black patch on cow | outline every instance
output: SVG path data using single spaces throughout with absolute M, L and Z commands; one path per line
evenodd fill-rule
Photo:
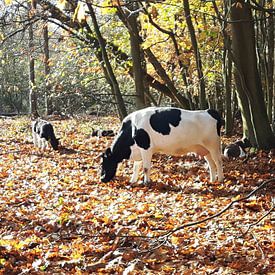
M 131 120 L 127 120 L 129 121 L 124 122 L 121 128 L 118 136 L 112 148 L 112 154 L 114 155 L 117 162 L 121 162 L 124 159 L 129 159 L 131 154 L 131 150 L 130 148 L 135 142 L 132 135 L 132 124 Z
M 40 136 L 41 138 L 45 138 L 48 141 L 52 139 L 55 139 L 56 138 L 54 133 L 53 126 L 49 123 L 45 124 L 40 128 L 42 128 L 41 131 Z
M 224 121 L 220 115 L 217 111 L 212 109 L 208 109 L 207 111 L 209 114 L 210 115 L 215 119 L 217 120 L 217 133 L 220 137 L 221 130 L 221 128 L 224 124 Z
M 226 146 L 225 150 L 226 154 L 225 155 L 230 158 L 235 158 L 240 157 L 241 153 L 242 150 L 245 154 L 245 150 L 240 146 L 239 145 L 238 143 L 234 143 L 232 144 L 228 144 L 230 145 Z
M 150 138 L 148 134 L 145 130 L 141 128 L 141 129 L 136 130 L 135 133 L 134 139 L 136 142 L 138 146 L 146 150 L 150 147 Z
M 181 112 L 180 110 L 175 108 L 170 108 L 172 109 L 164 110 L 156 110 L 154 114 L 150 116 L 150 122 L 151 126 L 155 131 L 164 135 L 169 135 L 171 130 L 171 125 L 175 127 L 178 126 L 181 120 Z
M 96 129 L 98 130 L 93 130 L 91 136 L 94 137 L 94 136 L 101 137 L 113 137 L 115 134 L 113 130 L 104 130 Z

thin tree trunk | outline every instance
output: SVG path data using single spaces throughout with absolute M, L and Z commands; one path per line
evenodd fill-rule
M 146 48 L 143 52 L 147 57 L 150 63 L 152 64 L 160 78 L 164 81 L 168 88 L 167 92 L 169 97 L 173 99 L 173 101 L 179 105 L 179 106 L 184 108 L 186 109 L 190 109 L 188 100 L 180 94 L 174 85 L 172 81 L 162 66 L 153 53 L 150 48 Z M 124 15 L 124 11 L 122 10 L 121 6 L 118 6 L 118 15 L 124 24 L 136 37 L 139 41 L 140 45 L 142 43 L 142 39 L 139 34 L 138 32 L 133 32 L 135 31 L 131 30 L 131 25 L 127 24 L 127 23 L 129 19 L 128 17 Z M 144 81 L 145 79 L 148 84 L 148 79 L 152 78 L 143 72 L 145 76 Z M 151 80 L 149 83 L 152 84 Z
M 272 122 L 275 118 L 275 104 L 274 99 L 275 95 L 274 91 L 275 87 L 274 74 L 274 46 L 275 48 L 274 41 L 275 40 L 274 33 L 275 29 L 274 26 L 275 22 L 274 21 L 274 16 L 273 14 L 269 14 L 269 18 L 267 19 L 268 29 L 268 45 L 267 68 L 268 74 L 267 78 L 268 82 L 267 81 L 268 87 L 267 97 L 268 107 L 268 113 L 269 121 Z M 268 4 L 269 2 L 270 8 L 274 7 L 274 3 L 273 0 L 267 0 Z M 272 106 L 274 107 L 273 114 L 273 119 L 272 116 Z
M 43 39 L 44 45 L 43 43 L 44 49 L 44 64 L 45 84 L 45 111 L 46 115 L 48 115 L 52 114 L 53 110 L 52 101 L 50 95 L 51 88 L 49 84 L 48 79 L 50 72 L 49 60 L 50 56 L 49 49 L 49 44 L 48 25 L 46 21 L 45 24 L 43 27 Z
M 171 93 L 174 100 L 180 106 L 186 109 L 190 109 L 189 102 L 186 98 L 181 95 L 175 87 L 172 81 L 165 71 L 164 69 L 155 56 L 149 48 L 148 48 L 144 50 L 150 62 L 154 67 L 159 76 L 164 80 Z
M 231 41 L 230 37 L 226 31 L 227 25 L 226 21 L 223 26 L 223 33 L 224 49 L 223 56 L 223 74 L 225 89 L 225 134 L 227 135 L 231 133 L 233 129 L 233 123 L 232 102 L 232 72 L 231 45 Z M 224 16 L 225 18 L 228 12 L 228 1 L 224 0 Z M 215 9 L 217 9 L 216 5 L 215 4 Z M 223 24 L 221 20 L 220 22 L 222 24 Z
M 136 105 L 137 109 L 145 108 L 145 91 L 143 67 L 142 62 L 144 61 L 142 57 L 143 55 L 141 45 L 141 40 L 139 36 L 140 26 L 138 20 L 138 13 L 135 12 L 139 7 L 138 2 L 134 2 L 128 1 L 126 5 L 130 11 L 135 13 L 131 14 L 133 15 L 126 14 L 125 18 L 127 23 L 130 37 L 131 54 L 132 58 L 133 66 L 133 73 L 135 85 L 136 101 Z
M 189 1 L 187 0 L 183 0 L 183 6 L 187 25 L 189 32 L 192 45 L 193 48 L 196 61 L 196 64 L 199 81 L 200 90 L 199 95 L 200 108 L 202 109 L 206 109 L 207 107 L 206 93 L 205 88 L 205 84 L 202 66 L 201 58 L 199 50 L 197 41 L 194 27 L 192 21 L 190 12 Z
M 190 77 L 188 73 L 188 66 L 184 64 L 181 60 L 181 55 L 178 43 L 177 42 L 176 37 L 174 32 L 170 30 L 167 30 L 157 24 L 153 19 L 151 15 L 147 10 L 148 9 L 144 9 L 145 12 L 148 17 L 150 23 L 158 30 L 163 33 L 168 35 L 172 41 L 174 47 L 175 53 L 177 57 L 177 61 L 179 66 L 182 78 L 187 90 L 186 95 L 189 101 L 190 108 L 192 109 L 192 104 L 193 106 L 192 99 L 190 96 L 190 92 L 188 91 L 189 85 L 188 81 L 188 77 Z
M 118 105 L 118 110 L 121 121 L 127 114 L 127 111 L 120 91 L 119 86 L 108 57 L 108 55 L 106 49 L 106 44 L 101 34 L 97 21 L 92 5 L 89 3 L 87 3 L 88 8 L 90 13 L 93 24 L 97 38 L 101 49 L 102 55 L 103 60 L 106 67 L 106 70 L 110 79 L 115 98 Z
M 31 24 L 30 23 L 28 32 L 29 36 L 28 40 L 29 42 L 28 46 L 29 54 L 29 96 L 30 112 L 33 118 L 37 118 L 39 115 L 38 116 L 37 103 L 37 96 L 35 84 L 35 69 L 34 48 L 34 41 L 33 24 Z M 29 13 L 29 17 L 31 21 L 31 15 L 37 6 L 33 0 L 29 6 L 30 10 Z

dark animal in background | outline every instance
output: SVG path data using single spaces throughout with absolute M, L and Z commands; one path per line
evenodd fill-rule
M 59 139 L 56 138 L 52 124 L 44 120 L 38 120 L 33 122 L 32 123 L 32 130 L 33 142 L 35 146 L 42 149 L 43 150 L 47 147 L 47 143 L 49 142 L 54 150 L 58 150 L 59 143 Z
M 146 183 L 150 181 L 151 158 L 154 153 L 162 153 L 172 155 L 182 155 L 190 152 L 194 152 L 204 157 L 208 163 L 210 170 L 210 181 L 223 180 L 221 152 L 220 131 L 223 121 L 217 112 L 213 110 L 193 111 L 189 111 L 177 108 L 167 107 L 149 107 L 132 113 L 123 120 L 121 128 L 111 147 L 107 149 L 102 156 L 103 160 L 101 174 L 101 179 L 104 183 L 110 181 L 115 175 L 119 163 L 126 159 L 134 160 L 133 174 L 131 178 L 131 183 L 136 182 L 138 178 L 138 174 L 141 161 L 143 165 L 144 181 Z
M 104 137 L 108 136 L 111 137 L 115 135 L 113 130 L 93 130 L 92 133 L 93 138 L 95 136 L 100 137 Z
M 246 148 L 252 147 L 248 139 L 246 138 L 241 139 L 243 140 L 238 140 L 235 142 L 226 146 L 224 150 L 224 156 L 227 158 L 239 158 L 246 157 L 247 153 L 246 152 Z

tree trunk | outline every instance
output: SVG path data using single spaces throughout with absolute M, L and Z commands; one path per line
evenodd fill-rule
M 190 11 L 189 2 L 188 0 L 184 0 L 183 3 L 184 11 L 187 25 L 190 36 L 191 41 L 194 52 L 196 63 L 197 70 L 199 81 L 200 90 L 199 97 L 200 107 L 201 109 L 205 109 L 207 108 L 207 104 L 205 88 L 205 84 L 202 66 L 201 58 L 199 50 L 195 33 L 195 30 L 192 21 Z
M 244 121 L 244 127 L 252 127 L 252 129 L 244 129 L 244 131 L 249 131 L 254 133 L 256 144 L 253 144 L 262 149 L 269 149 L 275 147 L 275 139 L 270 126 L 267 115 L 261 83 L 257 66 L 257 62 L 255 44 L 255 37 L 252 14 L 250 6 L 245 0 L 233 0 L 231 9 L 232 31 L 232 39 L 233 59 L 236 69 L 235 73 L 236 79 L 237 90 L 241 105 L 243 107 L 248 103 L 249 109 L 249 114 L 245 113 L 248 112 L 245 108 L 242 108 L 242 113 L 243 117 L 246 121 Z M 252 143 L 251 137 L 253 138 L 251 133 L 248 137 Z
M 106 44 L 101 34 L 97 21 L 92 5 L 89 2 L 87 5 L 90 13 L 93 24 L 95 31 L 100 47 L 102 53 L 102 57 L 112 86 L 112 90 L 114 93 L 115 98 L 117 103 L 119 116 L 121 120 L 127 115 L 127 111 L 120 91 L 119 85 L 116 78 L 111 65 L 109 59 L 106 49 Z
M 52 101 L 50 96 L 51 88 L 48 80 L 50 72 L 49 59 L 49 44 L 48 25 L 46 21 L 45 24 L 43 27 L 43 38 L 44 46 L 44 64 L 45 84 L 45 111 L 46 115 L 48 115 L 52 114 L 53 110 Z
M 140 29 L 140 25 L 138 21 L 138 13 L 134 13 L 133 15 L 126 14 L 126 17 L 130 39 L 131 53 L 133 65 L 133 73 L 135 85 L 136 97 L 136 105 L 137 109 L 141 109 L 145 107 L 145 85 L 143 69 L 144 66 L 141 64 L 144 62 L 142 50 L 141 45 L 141 40 L 139 36 Z M 138 2 L 128 2 L 127 6 L 129 10 L 135 12 L 139 7 Z
M 188 71 L 188 65 L 185 65 L 181 60 L 181 55 L 179 46 L 177 42 L 175 33 L 171 30 L 169 30 L 165 29 L 157 24 L 153 19 L 149 11 L 147 10 L 145 10 L 145 12 L 148 17 L 150 23 L 158 30 L 163 33 L 168 35 L 172 41 L 173 45 L 174 45 L 175 53 L 177 57 L 177 61 L 179 66 L 182 78 L 183 81 L 186 87 L 186 96 L 188 99 L 190 107 L 191 110 L 193 106 L 192 99 L 189 89 L 188 77 L 189 79 L 190 77 Z
M 271 12 L 267 20 L 268 28 L 268 47 L 267 68 L 267 72 L 268 74 L 267 79 L 268 89 L 267 93 L 268 109 L 268 113 L 269 121 L 272 122 L 275 118 L 275 104 L 274 99 L 275 95 L 274 91 L 275 87 L 274 74 L 274 46 L 275 48 L 274 41 L 275 40 L 274 33 L 274 16 Z M 274 7 L 274 4 L 272 4 L 273 0 L 266 1 L 270 4 L 270 8 Z M 274 107 L 273 114 L 273 118 L 272 115 L 272 107 Z
M 165 71 L 163 67 L 149 48 L 148 48 L 144 50 L 150 62 L 154 67 L 157 73 L 165 82 L 168 88 L 171 93 L 171 97 L 179 106 L 184 108 L 186 109 L 190 109 L 189 102 L 185 97 L 183 97 L 175 87 L 172 81 Z
M 29 96 L 30 114 L 31 114 L 33 118 L 37 118 L 39 115 L 38 116 L 37 105 L 37 96 L 35 84 L 35 69 L 34 48 L 34 41 L 33 24 L 30 24 L 28 33 L 29 35 L 28 42 L 29 42 L 28 46 L 29 54 Z M 32 14 L 36 7 L 35 3 L 33 0 L 29 6 L 30 10 L 29 13 L 29 17 L 31 21 Z
M 224 46 L 223 59 L 223 76 L 225 88 L 225 134 L 227 135 L 231 133 L 233 129 L 233 122 L 232 101 L 232 69 L 231 48 L 231 41 L 230 37 L 226 31 L 225 29 L 227 28 L 227 23 L 224 23 L 223 30 L 224 28 L 223 35 Z M 228 12 L 228 4 L 226 0 L 224 0 L 224 15 L 225 19 Z

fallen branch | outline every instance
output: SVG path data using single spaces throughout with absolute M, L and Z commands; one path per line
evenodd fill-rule
M 233 206 L 235 204 L 248 199 L 250 197 L 265 187 L 271 182 L 275 182 L 275 178 L 273 178 L 263 182 L 261 185 L 247 195 L 239 199 L 234 200 L 219 212 L 204 219 L 184 224 L 165 233 L 157 236 L 152 237 L 158 239 L 157 244 L 149 249 L 143 250 L 144 251 L 139 251 L 139 253 L 147 253 L 157 249 L 163 245 L 164 243 L 168 242 L 168 238 L 175 232 L 185 228 L 200 224 L 220 216 Z M 255 224 L 259 222 L 265 217 L 274 209 L 274 204 L 273 206 L 264 216 L 260 218 L 257 222 L 250 225 L 249 228 Z M 134 236 L 132 237 L 143 238 L 147 238 L 144 236 Z M 147 237 L 151 239 L 153 238 L 151 237 Z
M 215 218 L 220 216 L 233 206 L 235 204 L 248 199 L 250 197 L 256 193 L 260 190 L 267 186 L 269 183 L 274 182 L 275 182 L 275 178 L 273 178 L 263 182 L 261 185 L 244 197 L 234 200 L 231 202 L 224 208 L 219 212 L 204 219 L 189 223 L 184 224 L 161 235 L 157 236 L 159 238 L 167 238 L 177 231 L 178 231 L 187 227 L 189 227 L 203 223 L 207 221 Z
M 114 236 L 115 238 L 114 244 L 117 248 L 120 241 L 125 238 L 132 239 L 137 239 L 139 238 L 155 240 L 153 246 L 149 249 L 144 250 L 138 252 L 142 254 L 150 252 L 160 247 L 167 242 L 169 237 L 174 233 L 185 228 L 197 225 L 205 222 L 220 216 L 233 206 L 235 204 L 248 199 L 249 198 L 272 182 L 275 183 L 275 178 L 273 178 L 263 182 L 262 184 L 252 191 L 247 195 L 241 198 L 234 200 L 231 202 L 219 212 L 201 220 L 196 221 L 188 223 L 182 225 L 157 236 L 150 236 L 140 235 L 138 236 L 121 234 L 121 230 Z M 254 223 L 250 224 L 243 236 L 248 232 L 251 227 L 257 224 L 261 221 L 267 216 L 274 210 L 274 203 L 270 210 Z M 103 235 L 99 234 L 91 237 L 99 238 Z M 112 248 L 112 253 L 114 250 Z
M 259 219 L 255 222 L 250 224 L 247 229 L 242 235 L 243 238 L 248 232 L 251 228 L 252 227 L 256 225 L 260 222 L 266 217 L 273 211 L 274 211 L 275 208 L 274 203 L 273 203 L 271 208 Z

